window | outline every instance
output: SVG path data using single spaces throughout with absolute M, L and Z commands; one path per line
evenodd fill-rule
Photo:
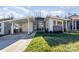
M 61 21 L 57 21 L 57 25 L 61 25 L 63 23 Z

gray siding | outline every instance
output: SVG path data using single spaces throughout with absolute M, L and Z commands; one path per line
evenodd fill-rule
M 7 22 L 5 22 L 4 25 L 4 33 L 6 34 L 10 34 L 11 27 L 11 23 Z

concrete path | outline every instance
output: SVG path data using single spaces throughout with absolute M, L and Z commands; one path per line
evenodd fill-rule
M 28 45 L 32 39 L 19 39 L 21 40 L 17 41 L 9 46 L 5 48 L 2 50 L 0 51 L 5 52 L 20 52 L 24 51 L 24 50 Z
M 32 33 L 32 34 L 28 36 L 26 33 L 21 33 L 23 34 L 14 35 L 10 35 L 2 37 L 0 37 L 0 48 L 2 52 L 20 52 L 24 51 L 24 50 L 28 45 L 32 39 L 30 38 L 36 34 L 34 33 Z M 29 38 L 28 39 L 28 37 L 29 37 Z

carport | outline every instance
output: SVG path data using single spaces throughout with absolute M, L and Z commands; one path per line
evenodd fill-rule
M 26 18 L 17 19 L 19 20 L 12 21 L 11 32 L 11 34 L 14 34 L 14 24 L 18 24 L 19 26 L 20 33 L 21 32 L 31 34 L 29 33 L 33 32 L 33 25 L 34 27 L 33 23 L 34 19 L 33 17 L 24 17 Z

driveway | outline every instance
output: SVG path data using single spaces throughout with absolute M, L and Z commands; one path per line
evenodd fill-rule
M 1 50 L 8 47 L 9 46 L 22 39 L 27 40 L 28 35 L 25 33 L 19 33 L 21 34 L 12 35 L 8 35 L 1 37 L 0 38 L 0 50 Z

